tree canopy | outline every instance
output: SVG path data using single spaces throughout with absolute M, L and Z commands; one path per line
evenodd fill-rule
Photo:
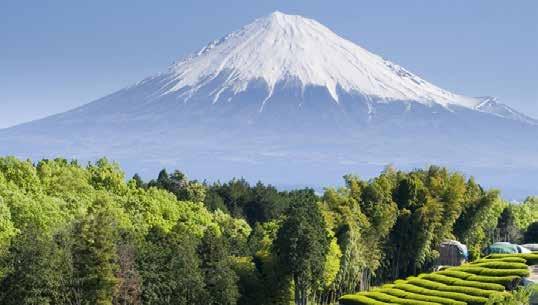
M 406 172 L 388 168 L 377 177 L 365 180 L 353 175 L 345 175 L 342 187 L 325 189 L 321 194 L 310 189 L 283 191 L 261 182 L 252 185 L 243 179 L 212 183 L 190 180 L 180 171 L 161 171 L 157 178 L 146 183 L 138 174 L 128 181 L 118 164 L 102 159 L 84 166 L 64 159 L 42 160 L 36 163 L 7 156 L 0 159 L 0 304 L 100 304 L 104 305 L 153 304 L 262 304 L 332 304 L 343 294 L 367 289 L 372 285 L 430 270 L 437 260 L 439 243 L 446 239 L 458 239 L 469 247 L 472 257 L 479 258 L 484 247 L 500 238 L 536 241 L 537 199 L 530 196 L 522 205 L 504 202 L 497 191 L 484 189 L 472 178 L 436 166 Z

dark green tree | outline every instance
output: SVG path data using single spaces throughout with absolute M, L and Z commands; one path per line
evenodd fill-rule
M 134 182 L 136 187 L 139 188 L 145 188 L 146 186 L 146 185 L 140 176 L 139 176 L 136 172 L 132 178 L 132 179 Z
M 197 255 L 198 240 L 187 232 L 175 227 L 169 234 L 158 228 L 152 228 L 146 237 L 137 259 L 143 284 L 142 293 L 142 303 L 150 305 L 183 305 L 206 304 L 206 298 L 204 278 L 200 268 L 201 262 Z
M 205 288 L 208 295 L 203 304 L 218 305 L 235 305 L 239 298 L 238 275 L 234 272 L 229 249 L 224 238 L 212 230 L 210 228 L 205 234 L 198 249 L 199 256 L 202 262 L 201 267 L 204 278 Z
M 277 238 L 275 242 L 275 249 L 279 262 L 280 267 L 293 279 L 295 290 L 295 303 L 298 305 L 307 305 L 310 296 L 310 292 L 318 289 L 320 285 L 323 274 L 325 257 L 328 251 L 329 245 L 329 240 L 326 229 L 325 222 L 317 202 L 318 199 L 313 190 L 307 188 L 306 190 L 296 191 L 290 194 L 291 205 L 288 211 L 286 219 L 277 233 Z
M 497 229 L 497 241 L 503 241 L 508 242 L 517 243 L 521 237 L 521 233 L 517 227 L 516 223 L 516 219 L 511 206 L 507 206 L 502 212 L 498 220 Z
M 69 271 L 69 259 L 54 241 L 51 237 L 44 236 L 34 227 L 28 227 L 12 244 L 6 257 L 2 257 L 9 267 L 10 272 L 0 281 L 0 304 L 11 305 L 41 304 L 46 305 L 53 305 L 68 304 L 70 297 L 68 283 L 66 279 L 70 276 Z
M 524 242 L 527 243 L 538 243 L 538 221 L 535 222 L 530 224 L 527 228 L 524 234 Z

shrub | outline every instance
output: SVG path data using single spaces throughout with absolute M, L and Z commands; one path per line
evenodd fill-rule
M 470 281 L 488 283 L 493 283 L 503 285 L 507 290 L 511 290 L 515 288 L 519 284 L 521 280 L 521 276 L 491 276 L 477 275 L 460 271 L 452 270 L 447 270 L 436 273 L 439 274 L 462 279 Z
M 519 276 L 488 276 L 474 275 L 468 278 L 469 281 L 483 282 L 486 283 L 494 283 L 502 285 L 508 290 L 512 290 L 518 286 L 521 281 L 521 277 Z
M 431 296 L 420 294 L 410 292 L 398 289 L 392 288 L 383 288 L 378 291 L 395 296 L 401 298 L 417 300 L 421 301 L 437 303 L 447 305 L 466 305 L 465 302 L 455 300 L 444 297 Z
M 471 262 L 471 264 L 475 264 L 489 262 L 511 262 L 522 263 L 526 264 L 526 259 L 521 257 L 505 257 L 503 258 L 485 258 L 477 260 L 478 261 Z
M 445 270 L 437 272 L 437 274 L 440 274 L 456 278 L 464 279 L 468 279 L 469 277 L 474 276 L 474 274 L 461 271 L 459 271 L 451 269 L 446 269 L 448 270 Z
M 474 264 L 473 266 L 478 266 L 486 268 L 497 269 L 527 269 L 528 267 L 529 266 L 525 263 L 509 262 L 495 261 L 491 261 L 493 262 L 487 262 Z
M 398 305 L 396 304 L 381 302 L 376 300 L 365 296 L 362 294 L 351 294 L 349 295 L 345 295 L 340 298 L 339 301 L 341 305 Z
M 426 288 L 431 289 L 450 292 L 455 292 L 462 293 L 475 296 L 483 297 L 487 298 L 496 293 L 500 293 L 502 292 L 491 290 L 481 289 L 477 288 L 460 286 L 450 286 L 440 283 L 434 282 L 429 280 L 421 279 L 414 279 L 408 282 L 415 285 Z
M 492 283 L 488 283 L 478 282 L 470 280 L 465 280 L 444 275 L 435 273 L 425 274 L 421 276 L 421 278 L 448 285 L 457 286 L 472 287 L 487 290 L 505 291 L 505 288 L 503 285 Z
M 527 263 L 527 265 L 537 265 L 538 263 L 538 253 L 521 253 L 517 254 L 492 254 L 486 257 L 487 258 L 497 259 L 498 258 L 515 257 L 522 258 L 526 259 Z
M 477 275 L 492 276 L 513 276 L 528 277 L 529 273 L 528 269 L 494 269 L 477 266 L 466 265 L 468 266 L 464 266 L 456 267 L 448 269 L 448 270 L 459 271 L 470 273 Z
M 467 295 L 463 293 L 452 292 L 435 290 L 429 289 L 411 284 L 403 283 L 404 284 L 399 284 L 395 286 L 395 288 L 406 291 L 418 294 L 432 296 L 441 297 L 454 300 L 465 302 L 470 305 L 481 305 L 486 303 L 488 299 L 483 297 L 479 297 Z
M 409 299 L 397 297 L 392 295 L 381 292 L 375 291 L 365 293 L 366 297 L 372 298 L 385 303 L 392 303 L 404 305 L 442 305 L 439 303 L 422 301 L 414 299 Z

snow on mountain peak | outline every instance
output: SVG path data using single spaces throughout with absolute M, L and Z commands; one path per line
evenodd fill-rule
M 430 105 L 435 103 L 447 106 L 451 104 L 472 108 L 479 104 L 480 100 L 457 95 L 444 90 L 424 80 L 401 67 L 382 58 L 339 36 L 317 21 L 296 15 L 289 15 L 276 11 L 265 17 L 257 19 L 243 28 L 209 44 L 198 52 L 173 65 L 166 74 L 168 85 L 165 94 L 180 92 L 182 97 L 186 100 L 201 88 L 218 78 L 219 84 L 211 93 L 214 102 L 218 101 L 221 94 L 228 90 L 235 94 L 245 91 L 252 81 L 264 81 L 267 86 L 267 96 L 261 105 L 260 111 L 264 104 L 272 95 L 276 85 L 281 82 L 290 82 L 299 83 L 304 91 L 305 86 L 316 86 L 325 87 L 335 101 L 339 101 L 338 91 L 342 90 L 348 93 L 362 95 L 374 102 L 387 102 L 397 100 L 414 101 Z

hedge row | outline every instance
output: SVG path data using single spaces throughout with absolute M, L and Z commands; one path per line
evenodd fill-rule
M 411 284 L 426 288 L 431 289 L 442 291 L 463 293 L 465 294 L 487 298 L 496 293 L 502 293 L 498 291 L 482 289 L 470 287 L 460 286 L 450 286 L 445 284 L 439 283 L 433 281 L 422 279 L 413 279 L 407 282 Z
M 400 284 L 396 284 L 395 288 L 409 292 L 430 296 L 440 297 L 454 300 L 464 302 L 470 305 L 481 305 L 485 304 L 488 300 L 487 298 L 468 295 L 463 293 L 443 291 L 429 289 L 411 284 L 405 283 Z
M 470 273 L 460 271 L 450 270 L 446 270 L 438 272 L 435 274 L 445 275 L 451 277 L 469 281 L 487 283 L 492 283 L 502 285 L 508 290 L 512 290 L 519 284 L 521 280 L 521 276 L 489 276 L 477 275 Z
M 465 279 L 463 280 L 470 278 L 468 277 L 474 276 L 474 274 L 455 270 L 452 268 L 453 269 L 448 269 L 437 272 L 435 273 L 445 275 L 456 278 Z
M 467 273 L 471 273 L 476 275 L 493 276 L 513 276 L 528 277 L 529 273 L 528 268 L 524 269 L 494 269 L 471 265 L 463 265 L 465 266 L 453 267 L 446 270 L 458 271 L 462 271 Z
M 389 303 L 377 301 L 377 300 L 367 297 L 362 294 L 355 294 L 351 295 L 345 295 L 340 298 L 339 301 L 341 305 L 399 305 L 397 304 Z
M 430 302 L 413 299 L 409 299 L 397 297 L 392 295 L 381 292 L 375 291 L 365 293 L 366 297 L 372 298 L 385 303 L 392 303 L 404 305 L 441 305 L 440 303 Z
M 486 259 L 495 259 L 513 257 L 522 258 L 526 260 L 527 265 L 538 265 L 538 253 L 519 253 L 517 254 L 492 254 L 486 257 Z
M 421 294 L 411 292 L 399 289 L 391 288 L 387 288 L 384 286 L 379 289 L 375 291 L 377 291 L 392 295 L 393 296 L 401 298 L 417 300 L 421 301 L 437 303 L 445 305 L 466 305 L 466 302 L 459 301 L 444 297 L 432 296 Z
M 527 263 L 509 262 L 496 261 L 492 261 L 490 262 L 486 262 L 474 264 L 472 265 L 486 268 L 497 269 L 527 269 L 528 267 Z
M 505 291 L 505 286 L 499 284 L 491 283 L 486 283 L 478 282 L 470 280 L 465 280 L 448 276 L 442 274 L 434 273 L 429 274 L 425 274 L 418 276 L 421 278 L 448 285 L 455 286 L 460 286 L 477 288 L 487 290 Z
M 525 263 L 526 265 L 526 259 L 521 257 L 517 257 L 509 256 L 511 257 L 493 258 L 483 258 L 470 263 L 473 264 L 475 264 L 487 262 L 498 262 L 496 261 L 504 262 L 508 262 Z

